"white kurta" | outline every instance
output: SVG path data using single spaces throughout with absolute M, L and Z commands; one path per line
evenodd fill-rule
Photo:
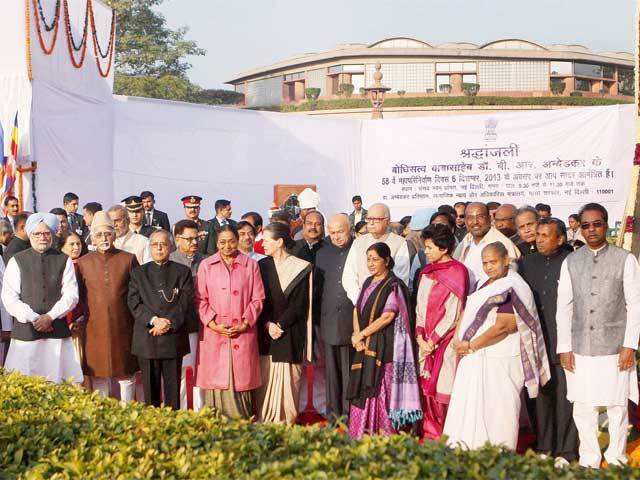
M 66 379 L 79 383 L 83 381 L 83 375 L 79 357 L 75 349 L 71 337 L 60 339 L 43 339 L 32 341 L 23 341 L 12 339 L 10 345 L 5 363 L 5 369 L 16 371 L 28 376 L 41 376 L 52 382 L 59 383 Z M 7 265 L 3 280 L 1 298 L 8 312 L 20 322 L 25 323 L 32 322 L 40 316 L 20 300 L 21 284 L 20 270 L 17 263 L 13 257 Z M 72 261 L 68 258 L 63 275 L 61 291 L 62 296 L 47 313 L 54 319 L 61 318 L 74 308 L 78 301 L 78 286 Z
M 342 284 L 349 298 L 354 304 L 357 303 L 358 297 L 362 286 L 367 278 L 371 275 L 368 270 L 367 265 L 367 257 L 366 252 L 369 247 L 374 244 L 380 242 L 386 243 L 390 247 L 392 258 L 394 259 L 395 265 L 393 270 L 396 276 L 402 280 L 407 286 L 409 282 L 410 262 L 409 252 L 406 239 L 392 232 L 390 232 L 376 240 L 372 234 L 367 234 L 355 239 L 346 259 L 342 279 Z
M 116 248 L 135 255 L 139 264 L 141 265 L 150 261 L 151 261 L 151 257 L 149 239 L 142 235 L 130 231 L 122 237 L 117 238 L 114 243 Z
M 620 372 L 617 364 L 619 355 L 586 356 L 575 354 L 575 373 L 566 371 L 567 387 L 567 397 L 569 401 L 583 403 L 594 406 L 626 405 L 628 398 L 638 405 L 638 378 L 635 365 L 629 370 Z M 623 346 L 637 350 L 640 333 L 640 267 L 636 258 L 629 254 L 624 264 L 623 281 L 624 296 L 627 310 L 627 321 Z M 573 291 L 571 279 L 566 260 L 562 264 L 558 288 L 557 311 L 557 354 L 572 352 Z

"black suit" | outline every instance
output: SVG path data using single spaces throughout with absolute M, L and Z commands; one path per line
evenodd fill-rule
M 532 290 L 539 315 L 544 339 L 550 364 L 551 380 L 541 388 L 535 402 L 537 450 L 555 457 L 561 456 L 570 461 L 578 458 L 578 434 L 572 415 L 572 404 L 566 399 L 567 391 L 565 372 L 560 365 L 559 358 L 556 353 L 557 339 L 556 315 L 558 283 L 562 262 L 574 250 L 566 244 L 551 256 L 545 256 L 538 252 L 527 254 L 521 261 L 521 274 Z
M 17 236 L 13 236 L 3 253 L 3 259 L 6 266 L 9 261 L 13 256 L 21 251 L 31 248 L 30 240 L 23 240 Z
M 77 213 L 68 213 L 67 216 L 69 227 L 69 231 L 76 233 L 81 236 L 86 230 L 86 226 L 84 221 L 83 216 Z
M 151 220 L 152 221 L 148 222 L 147 217 L 147 212 L 145 212 L 144 219 L 144 224 L 154 228 L 158 227 L 170 232 L 171 230 L 169 219 L 167 213 L 154 209 L 151 216 Z
M 221 226 L 216 216 L 214 218 L 208 221 L 209 225 L 207 242 L 206 249 L 204 253 L 207 256 L 214 255 L 217 251 L 217 242 L 218 234 L 221 228 Z M 231 219 L 226 222 L 233 227 L 237 227 L 237 222 Z
M 137 233 L 146 237 L 149 238 L 151 235 L 156 229 L 157 228 L 149 226 L 143 224 L 141 228 L 135 233 Z
M 322 249 L 325 244 L 325 240 L 321 238 L 320 240 L 315 243 L 310 247 L 308 243 L 305 239 L 297 240 L 294 246 L 291 251 L 291 254 L 303 260 L 307 261 L 313 265 L 315 265 L 316 257 L 317 252 Z M 328 240 L 326 243 L 329 244 Z
M 339 248 L 327 241 L 323 248 L 316 253 L 315 284 L 320 297 L 320 337 L 324 343 L 326 383 L 326 396 L 327 416 L 332 420 L 349 414 L 349 403 L 346 397 L 349 377 L 352 353 L 351 336 L 353 332 L 353 304 L 349 299 L 342 285 L 342 276 L 347 256 L 351 247 L 351 242 L 345 248 Z
M 182 357 L 190 352 L 186 324 L 191 315 L 194 295 L 194 284 L 190 268 L 172 261 L 168 261 L 162 265 L 151 262 L 137 267 L 132 271 L 128 291 L 128 305 L 134 317 L 134 323 L 131 353 L 137 356 L 142 370 L 145 403 L 156 406 L 160 406 L 161 380 L 164 384 L 165 405 L 170 406 L 174 409 L 180 409 L 179 388 L 181 375 Z M 169 330 L 165 335 L 155 336 L 150 334 L 150 323 L 153 317 L 166 318 L 172 323 Z

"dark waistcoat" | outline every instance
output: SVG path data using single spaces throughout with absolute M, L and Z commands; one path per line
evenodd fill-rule
M 20 272 L 21 290 L 20 297 L 21 301 L 29 305 L 36 314 L 47 314 L 62 296 L 62 279 L 68 257 L 52 249 L 41 254 L 32 249 L 28 249 L 18 253 L 13 257 L 18 265 Z M 14 319 L 13 323 L 12 336 L 15 340 L 30 341 L 49 338 L 68 338 L 71 334 L 65 318 L 54 319 L 52 332 L 38 332 L 30 322 L 26 323 L 20 322 Z

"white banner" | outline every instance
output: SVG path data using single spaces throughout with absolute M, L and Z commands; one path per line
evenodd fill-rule
M 357 181 L 366 205 L 380 200 L 391 207 L 393 220 L 412 213 L 417 209 L 464 201 L 511 203 L 517 206 L 542 202 L 552 206 L 552 214 L 564 220 L 587 202 L 600 202 L 609 210 L 611 227 L 622 218 L 626 199 L 630 190 L 630 177 L 634 153 L 634 105 L 606 107 L 578 108 L 538 112 L 364 121 L 362 131 L 362 156 Z

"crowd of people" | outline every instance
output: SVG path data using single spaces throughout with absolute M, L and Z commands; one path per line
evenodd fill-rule
M 607 242 L 608 213 L 602 205 L 589 202 L 565 222 L 552 216 L 550 205 L 522 206 L 473 202 L 420 210 L 394 223 L 387 206 L 379 202 L 364 210 L 361 196 L 354 196 L 352 213 L 336 213 L 325 219 L 316 193 L 308 189 L 299 194 L 300 222 L 293 222 L 288 211 L 271 210 L 268 225 L 257 212 L 248 212 L 234 222 L 230 200 L 216 200 L 213 219 L 201 219 L 201 196 L 183 196 L 184 218 L 171 225 L 166 214 L 156 209 L 152 191 L 130 196 L 106 210 L 97 202 L 86 203 L 80 215 L 78 195 L 64 194 L 63 206 L 46 213 L 19 212 L 17 198 L 6 197 L 0 231 L 4 262 L 0 262 L 2 333 L 5 368 L 59 382 L 67 379 L 126 403 L 136 399 L 157 407 L 186 408 L 191 397 L 194 410 L 207 406 L 229 417 L 253 418 L 258 422 L 294 424 L 300 416 L 304 365 L 314 365 L 316 390 L 324 397 L 315 405 L 330 422 L 346 421 L 351 437 L 406 432 L 474 450 L 488 443 L 514 449 L 524 428 L 536 433 L 535 451 L 554 458 L 559 467 L 578 460 L 581 466 L 599 468 L 602 456 L 597 436 L 599 408 L 606 407 L 610 442 L 604 456 L 609 464 L 625 464 L 630 400 L 639 403 L 635 357 L 640 333 L 640 268 L 634 255 Z M 189 366 L 195 375 L 194 386 L 187 380 Z

